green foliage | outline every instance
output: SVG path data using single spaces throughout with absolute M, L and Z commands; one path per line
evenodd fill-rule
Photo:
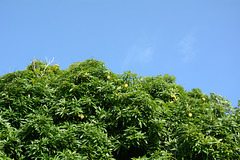
M 153 77 L 142 77 L 129 71 L 122 74 L 116 74 L 107 69 L 104 63 L 93 59 L 71 64 L 67 70 L 60 70 L 59 65 L 51 65 L 35 59 L 25 70 L 7 74 L 0 77 L 0 159 L 64 159 L 68 160 L 75 159 L 131 159 L 136 160 L 167 159 L 240 159 L 240 110 L 231 106 L 230 102 L 221 96 L 212 93 L 208 96 L 197 89 L 187 92 L 183 87 L 175 83 L 175 77 L 168 75 Z

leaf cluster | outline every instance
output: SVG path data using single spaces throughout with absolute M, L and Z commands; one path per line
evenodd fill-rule
M 5 159 L 122 159 L 204 159 L 240 159 L 240 127 L 239 108 L 232 107 L 228 100 L 219 95 L 212 93 L 208 96 L 197 89 L 187 92 L 183 87 L 175 83 L 175 77 L 168 75 L 152 77 L 142 77 L 129 71 L 121 74 L 115 74 L 108 69 L 103 62 L 92 59 L 88 59 L 83 62 L 78 62 L 71 65 L 65 70 L 61 70 L 58 65 L 48 65 L 44 62 L 37 60 L 33 61 L 25 70 L 7 74 L 0 77 L 0 158 Z

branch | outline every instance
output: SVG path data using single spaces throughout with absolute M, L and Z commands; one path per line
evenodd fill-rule
M 45 73 L 46 70 L 49 65 L 54 61 L 54 56 L 52 60 L 53 61 L 48 62 L 45 68 L 44 69 L 43 74 L 42 72 L 41 79 Z M 46 60 L 47 62 L 47 57 Z
M 36 63 L 35 58 L 34 56 L 32 63 L 33 68 L 36 75 L 37 76 L 39 75 L 35 72 L 36 68 L 35 63 Z

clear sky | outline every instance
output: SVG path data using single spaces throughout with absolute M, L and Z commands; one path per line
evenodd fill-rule
M 224 96 L 231 101 L 233 106 L 237 107 L 237 101 L 240 97 L 240 0 L 131 0 L 0 0 L 0 76 L 7 73 L 25 69 L 29 65 L 33 58 L 42 60 L 55 58 L 54 64 L 59 64 L 62 69 L 66 69 L 70 64 L 92 58 L 103 61 L 109 69 L 116 73 L 122 73 L 129 70 L 142 76 L 154 76 L 167 74 L 174 75 L 177 83 L 181 85 L 188 91 L 194 88 L 200 88 L 204 93 L 208 94 L 212 92 Z

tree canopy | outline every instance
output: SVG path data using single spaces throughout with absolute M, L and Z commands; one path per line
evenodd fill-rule
M 103 62 L 91 58 L 82 62 L 77 62 L 71 65 L 65 70 L 60 70 L 60 66 L 48 64 L 39 60 L 33 60 L 26 70 L 6 74 L 0 77 L 0 158 L 7 159 L 80 159 L 128 159 L 139 160 L 162 159 L 240 159 L 240 127 L 239 108 L 232 107 L 228 100 L 219 95 L 214 94 L 206 95 L 199 89 L 186 90 L 175 82 L 175 77 L 168 75 L 152 77 L 142 77 L 129 71 L 121 74 L 117 74 L 108 69 Z

